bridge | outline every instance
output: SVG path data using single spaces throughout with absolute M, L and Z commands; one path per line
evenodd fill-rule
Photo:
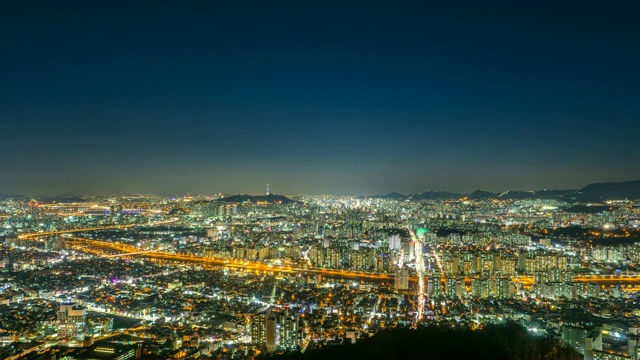
M 137 227 L 154 226 L 172 223 L 178 220 L 177 218 L 171 218 L 173 219 L 156 222 L 148 223 L 132 224 L 116 225 L 112 225 L 93 227 L 66 229 L 57 230 L 45 232 L 34 232 L 22 234 L 18 235 L 18 239 L 23 240 L 34 238 L 46 237 L 47 236 L 81 232 L 98 231 L 104 230 L 119 229 L 124 229 Z

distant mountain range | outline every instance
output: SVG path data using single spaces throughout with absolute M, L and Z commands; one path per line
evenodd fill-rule
M 635 181 L 611 183 L 613 182 L 590 184 L 578 190 L 551 190 L 527 191 L 508 191 L 501 193 L 490 192 L 477 190 L 469 194 L 455 193 L 443 191 L 428 191 L 420 193 L 406 195 L 395 192 L 384 195 L 378 195 L 366 196 L 367 198 L 404 200 L 408 199 L 415 200 L 449 200 L 465 198 L 472 200 L 497 199 L 502 200 L 550 199 L 565 201 L 594 202 L 598 202 L 610 200 L 622 200 L 626 199 L 633 200 L 640 199 L 640 180 Z
M 590 184 L 578 190 L 550 190 L 526 191 L 506 191 L 501 193 L 478 190 L 468 194 L 439 191 L 429 191 L 407 195 L 396 192 L 383 195 L 360 196 L 360 198 L 407 200 L 450 200 L 466 198 L 472 200 L 496 199 L 501 200 L 550 199 L 572 202 L 600 202 L 610 200 L 635 200 L 640 199 L 640 180 L 624 182 L 611 182 Z M 21 200 L 29 200 L 34 199 L 46 203 L 63 203 L 88 201 L 82 196 L 73 194 L 63 194 L 55 196 L 12 194 L 0 194 L 0 200 L 12 199 Z M 240 194 L 229 196 L 219 200 L 225 202 L 264 202 L 289 204 L 297 201 L 281 195 L 253 195 Z
M 14 199 L 17 200 L 30 200 L 34 199 L 41 202 L 46 203 L 63 203 L 82 202 L 86 201 L 82 196 L 71 194 L 62 194 L 53 196 L 41 195 L 36 194 L 36 195 L 10 194 L 0 194 L 0 200 Z

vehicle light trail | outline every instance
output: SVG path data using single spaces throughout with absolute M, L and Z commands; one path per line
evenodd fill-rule
M 417 322 L 420 322 L 424 314 L 425 294 L 424 273 L 425 275 L 424 261 L 422 251 L 422 241 L 417 238 L 413 230 L 409 230 L 413 242 L 414 240 L 416 263 L 416 268 L 418 279 L 419 288 L 418 291 L 418 309 Z
M 58 235 L 70 233 L 83 232 L 106 230 L 115 229 L 124 229 L 137 227 L 154 226 L 162 225 L 171 223 L 176 222 L 179 218 L 171 218 L 173 219 L 154 222 L 135 224 L 113 225 L 107 226 L 103 226 L 84 228 L 67 229 L 44 232 L 38 232 L 22 234 L 18 235 L 18 239 L 23 240 L 31 238 L 37 238 L 49 236 L 54 235 Z

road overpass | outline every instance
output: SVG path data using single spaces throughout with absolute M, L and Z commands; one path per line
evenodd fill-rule
M 174 254 L 159 250 L 142 250 L 129 245 L 91 239 L 77 238 L 68 238 L 80 248 L 85 247 L 92 250 L 100 249 L 118 252 L 120 254 L 109 254 L 104 256 L 117 257 L 141 257 L 160 260 L 193 263 L 218 267 L 277 273 L 289 273 L 318 274 L 329 277 L 368 281 L 389 282 L 394 282 L 394 275 L 332 269 L 307 267 L 295 267 L 284 265 L 270 265 L 258 262 L 251 262 L 244 260 L 230 260 L 184 254 Z M 594 276 L 578 276 L 573 279 L 578 283 L 593 283 L 605 286 L 619 285 L 633 288 L 640 287 L 640 277 L 636 275 L 622 275 L 618 276 L 608 275 L 598 275 Z M 24 234 L 19 236 L 20 239 L 34 238 L 60 234 L 103 230 L 120 228 L 121 229 L 143 226 L 152 226 L 170 223 L 178 220 L 176 218 L 161 222 L 142 224 L 120 225 L 64 230 L 48 232 Z M 527 286 L 533 285 L 533 276 L 518 276 L 513 278 L 514 282 Z M 418 283 L 418 277 L 410 277 L 409 281 Z M 472 278 L 468 277 L 464 279 L 467 284 L 471 284 Z
M 63 234 L 72 233 L 95 231 L 118 229 L 124 229 L 137 227 L 154 226 L 162 225 L 172 223 L 178 220 L 177 218 L 173 218 L 173 219 L 150 223 L 136 224 L 112 225 L 93 227 L 82 228 L 66 229 L 44 232 L 35 232 L 22 234 L 18 235 L 18 239 L 23 240 L 34 238 L 44 237 L 54 235 L 59 235 Z
M 327 277 L 382 282 L 394 282 L 394 275 L 343 270 L 307 267 L 295 267 L 284 265 L 271 265 L 263 263 L 243 260 L 231 260 L 184 254 L 173 254 L 159 250 L 133 251 L 137 249 L 128 245 L 90 239 L 73 238 L 79 245 L 94 249 L 105 249 L 120 252 L 119 254 L 110 254 L 105 256 L 116 257 L 141 257 L 160 260 L 192 263 L 234 269 L 242 269 L 253 271 L 280 273 L 320 274 Z M 585 276 L 575 277 L 574 281 L 578 283 L 594 283 L 606 286 L 618 285 L 640 287 L 640 276 L 617 276 L 600 275 L 598 276 Z M 514 282 L 527 286 L 533 285 L 533 276 L 519 276 L 512 278 Z M 418 277 L 409 277 L 410 282 L 418 282 Z M 464 282 L 471 284 L 472 278 L 467 277 Z

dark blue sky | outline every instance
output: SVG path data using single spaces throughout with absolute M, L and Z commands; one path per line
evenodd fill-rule
M 262 192 L 267 182 L 276 193 L 307 193 L 360 194 L 438 190 L 456 191 L 558 188 L 579 188 L 590 182 L 640 179 L 640 26 L 637 1 L 535 1 L 391 1 L 387 2 L 309 1 L 7 1 L 0 5 L 0 166 L 0 193 L 209 193 Z

